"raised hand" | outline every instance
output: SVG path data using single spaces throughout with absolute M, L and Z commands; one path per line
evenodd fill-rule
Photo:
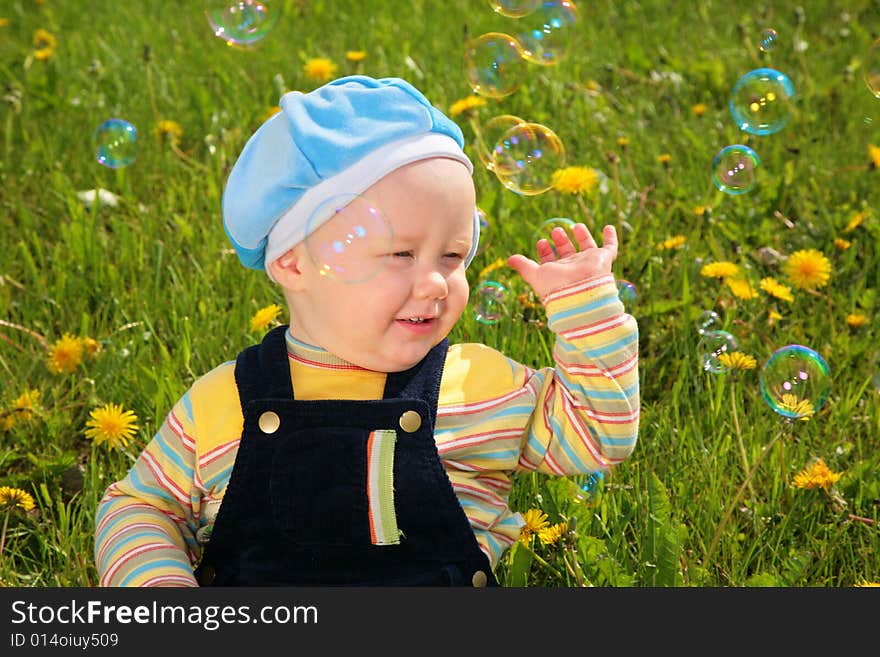
M 519 273 L 541 299 L 555 290 L 575 282 L 611 273 L 612 265 L 618 254 L 618 241 L 615 228 L 610 224 L 603 227 L 603 244 L 600 248 L 584 223 L 577 223 L 571 229 L 577 243 L 577 249 L 563 228 L 557 226 L 551 231 L 550 240 L 541 237 L 536 244 L 539 263 L 521 254 L 510 255 L 506 263 Z

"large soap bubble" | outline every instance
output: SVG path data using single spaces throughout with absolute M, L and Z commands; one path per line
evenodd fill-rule
M 734 86 L 729 103 L 730 112 L 735 123 L 741 130 L 754 135 L 768 135 L 780 131 L 790 121 L 795 93 L 794 87 L 788 76 L 777 70 L 770 68 L 758 68 L 743 75 Z
M 831 376 L 828 364 L 814 349 L 798 344 L 791 344 L 776 350 L 768 359 L 762 369 L 760 377 L 760 387 L 764 398 L 773 411 L 789 419 L 809 418 L 822 407 L 829 396 L 831 385 Z

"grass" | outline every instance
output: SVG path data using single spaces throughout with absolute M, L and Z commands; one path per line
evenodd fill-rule
M 513 194 L 482 166 L 475 173 L 479 203 L 490 221 L 481 253 L 469 272 L 475 285 L 483 268 L 513 252 L 530 252 L 533 230 L 556 216 L 619 225 L 622 243 L 614 274 L 635 284 L 639 296 L 629 308 L 639 321 L 642 408 L 639 444 L 631 459 L 598 481 L 519 476 L 511 500 L 516 510 L 542 509 L 549 523 L 567 522 L 569 533 L 554 547 L 535 540 L 517 545 L 497 567 L 504 584 L 534 586 L 850 586 L 880 581 L 880 401 L 877 335 L 880 227 L 876 170 L 869 148 L 877 143 L 878 102 L 862 79 L 871 66 L 880 17 L 876 3 L 856 0 L 844 11 L 826 2 L 702 3 L 695 9 L 652 0 L 617 2 L 582 2 L 566 53 L 557 66 L 528 65 L 521 88 L 459 117 L 474 162 L 475 127 L 509 113 L 551 127 L 564 143 L 567 165 L 593 167 L 606 177 L 605 186 L 581 197 L 552 190 L 531 197 Z M 0 408 L 13 424 L 0 433 L 0 485 L 22 488 L 35 498 L 34 512 L 11 512 L 0 562 L 0 583 L 6 586 L 93 586 L 92 540 L 95 507 L 108 483 L 122 476 L 192 380 L 260 338 L 248 326 L 256 310 L 284 300 L 266 277 L 239 266 L 220 225 L 220 197 L 226 176 L 243 144 L 284 91 L 318 86 L 302 72 L 307 59 L 325 56 L 338 66 L 336 73 L 407 77 L 443 110 L 471 93 L 463 57 L 465 39 L 491 31 L 516 32 L 519 22 L 495 13 L 488 2 L 279 2 L 281 18 L 268 37 L 252 50 L 234 50 L 213 36 L 198 3 L 10 1 L 1 12 L 0 73 L 4 88 L 0 132 L 0 360 Z M 775 349 L 794 342 L 814 348 L 830 365 L 832 386 L 828 401 L 807 422 L 787 422 L 764 402 L 759 385 L 760 367 Z M 745 72 L 764 65 L 786 72 L 797 90 L 791 122 L 778 133 L 757 137 L 738 130 L 727 109 L 731 88 Z M 765 294 L 745 300 L 700 270 L 711 262 L 735 262 L 753 286 L 769 275 L 786 284 L 783 259 L 800 249 L 817 249 L 832 263 L 831 281 L 813 294 L 794 288 L 790 303 Z M 534 367 L 548 363 L 552 342 L 539 310 L 512 303 L 505 320 L 487 326 L 467 312 L 450 338 L 483 341 Z M 758 367 L 736 373 L 705 373 L 696 352 L 698 316 L 710 308 Z M 760 155 L 757 186 L 746 195 L 725 195 L 712 184 L 712 159 L 722 146 L 747 143 Z M 140 149 L 135 164 L 113 171 L 95 162 L 94 127 L 114 115 L 138 126 Z M 108 450 L 85 437 L 89 411 L 111 401 L 136 412 L 140 431 L 128 449 Z M 102 348 L 70 374 L 53 374 L 47 367 L 47 349 L 65 334 L 96 339 Z M 829 488 L 798 488 L 794 477 L 819 457 L 841 478 Z M 33 58 L 33 34 L 41 27 L 58 37 L 53 54 L 44 62 Z M 118 196 L 117 207 L 86 206 L 76 192 L 102 188 Z M 174 120 L 184 129 L 176 148 L 152 134 L 160 120 Z M 11 408 L 25 390 L 40 390 L 39 403 L 29 418 Z M 778 31 L 779 45 L 766 53 L 757 48 L 765 26 Z M 502 267 L 491 275 L 525 293 Z M 678 249 L 657 249 L 675 234 L 686 238 Z M 368 53 L 359 64 L 345 59 L 349 49 Z M 845 319 L 856 312 L 868 322 L 852 328 Z M 839 237 L 852 243 L 845 251 L 834 247 Z

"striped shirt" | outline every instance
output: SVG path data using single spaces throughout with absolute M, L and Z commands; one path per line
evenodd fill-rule
M 473 343 L 450 345 L 443 370 L 434 435 L 440 458 L 479 544 L 493 566 L 518 537 L 522 520 L 507 503 L 514 473 L 533 471 L 560 476 L 605 471 L 630 456 L 636 445 L 639 419 L 638 330 L 636 320 L 624 310 L 612 275 L 577 282 L 544 297 L 549 329 L 555 333 L 554 367 L 532 369 L 487 346 Z M 197 586 L 193 572 L 222 501 L 236 456 L 244 423 L 234 378 L 235 361 L 227 361 L 198 379 L 173 407 L 156 433 L 125 477 L 109 486 L 97 509 L 94 555 L 102 586 Z M 288 332 L 286 338 L 292 382 L 299 399 L 339 398 L 340 389 L 351 399 L 381 399 L 386 375 L 354 366 L 323 350 L 295 340 Z

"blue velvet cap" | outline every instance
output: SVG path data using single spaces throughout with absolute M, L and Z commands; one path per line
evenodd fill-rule
M 260 270 L 303 239 L 329 217 L 316 219 L 312 212 L 332 195 L 361 193 L 394 169 L 414 161 L 439 156 L 457 158 L 473 173 L 473 165 L 463 151 L 464 140 L 461 128 L 428 101 L 422 93 L 403 79 L 348 76 L 333 81 L 309 93 L 288 92 L 280 100 L 281 111 L 273 115 L 251 136 L 229 174 L 222 198 L 223 226 L 243 265 Z M 479 220 L 475 209 L 473 243 L 466 262 L 471 262 L 479 240 Z

